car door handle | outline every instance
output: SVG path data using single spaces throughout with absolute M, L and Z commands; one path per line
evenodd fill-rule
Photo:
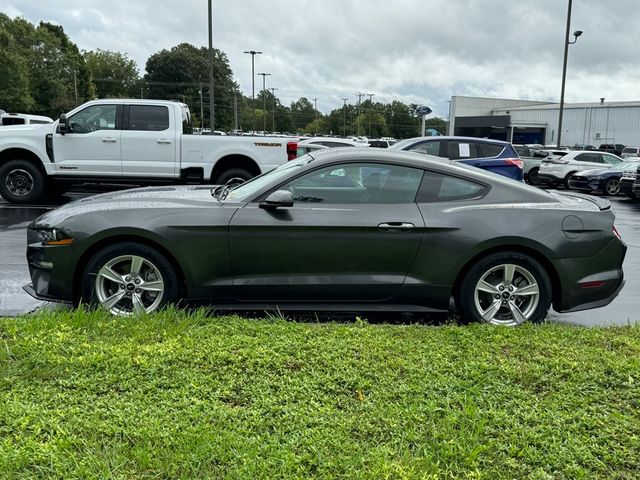
M 413 223 L 403 222 L 388 222 L 384 223 L 380 223 L 378 226 L 379 229 L 384 230 L 411 230 L 415 228 L 415 226 Z
M 108 143 L 115 143 L 117 141 L 116 138 L 112 137 L 103 137 L 102 140 L 103 142 Z
M 159 144 L 170 144 L 172 143 L 171 140 L 167 139 L 158 139 L 157 142 Z

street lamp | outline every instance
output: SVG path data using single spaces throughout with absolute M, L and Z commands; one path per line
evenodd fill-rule
M 268 89 L 272 92 L 273 98 L 273 102 L 272 121 L 272 133 L 275 133 L 275 116 L 276 102 L 275 91 L 279 89 L 277 88 L 272 87 Z
M 346 109 L 348 98 L 343 98 L 342 100 L 344 101 L 343 112 L 343 137 L 346 138 L 346 113 L 347 107 Z
M 212 14 L 212 0 L 208 0 L 208 39 L 209 47 L 208 51 L 209 69 L 209 78 L 210 110 L 210 125 L 211 133 L 213 136 L 215 127 L 214 106 L 214 62 L 213 39 Z M 203 122 L 202 117 L 201 120 Z
M 263 53 L 260 51 L 251 50 L 249 51 L 244 51 L 245 54 L 251 54 L 252 62 L 252 129 L 255 133 L 255 74 L 254 63 L 255 55 Z
M 263 77 L 263 91 L 262 89 L 263 97 L 263 129 L 262 133 L 264 136 L 266 129 L 266 82 L 266 76 L 270 76 L 272 74 L 268 73 L 259 73 L 256 75 L 259 75 Z
M 570 44 L 575 44 L 577 40 L 584 32 L 577 30 L 573 33 L 574 38 L 573 42 L 569 40 L 571 19 L 572 4 L 572 0 L 568 0 L 568 8 L 566 30 L 564 49 L 564 54 L 562 78 L 561 93 L 559 112 L 557 143 L 557 147 L 560 148 L 561 144 L 562 127 L 564 104 L 566 74 L 568 55 L 568 49 Z

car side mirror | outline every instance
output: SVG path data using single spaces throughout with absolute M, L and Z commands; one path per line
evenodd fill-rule
M 69 121 L 66 114 L 61 114 L 59 118 L 58 131 L 60 134 L 65 135 L 63 134 L 68 133 L 72 130 L 70 130 Z
M 283 207 L 292 207 L 294 203 L 293 200 L 293 195 L 290 191 L 286 190 L 277 190 L 269 194 L 261 203 L 260 201 L 259 207 L 265 209 Z

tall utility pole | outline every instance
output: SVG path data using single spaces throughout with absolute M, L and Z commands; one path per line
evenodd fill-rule
M 318 135 L 318 117 L 317 102 L 317 98 L 315 98 L 313 99 L 314 103 L 315 118 L 315 122 L 316 136 Z
M 369 109 L 368 122 L 368 137 L 372 136 L 371 135 L 371 112 L 373 104 L 372 103 L 372 97 L 376 95 L 375 94 L 369 93 L 367 94 L 366 94 L 369 98 L 370 105 Z
M 360 134 L 360 107 L 362 98 L 365 94 L 361 92 L 357 92 L 354 94 L 358 97 L 357 112 L 357 135 L 359 138 Z
M 560 148 L 561 144 L 562 127 L 564 106 L 565 86 L 569 44 L 577 43 L 577 38 L 582 35 L 582 31 L 578 30 L 573 33 L 575 39 L 571 42 L 569 41 L 570 27 L 571 22 L 572 0 L 568 0 L 568 8 L 564 49 L 563 68 L 562 77 L 561 94 L 559 110 L 558 130 L 557 141 L 557 147 Z
M 204 126 L 204 122 L 203 103 L 203 86 L 201 82 L 199 91 L 200 97 L 200 118 L 201 124 L 200 128 L 202 129 Z
M 262 91 L 263 95 L 263 129 L 262 133 L 264 136 L 266 129 L 266 76 L 270 76 L 272 74 L 268 73 L 260 73 L 256 74 L 263 77 L 263 87 Z
M 213 135 L 215 127 L 214 110 L 214 67 L 213 36 L 212 13 L 212 0 L 208 0 L 208 15 L 209 55 L 209 79 L 210 123 L 211 134 Z
M 238 109 L 237 94 L 234 90 L 234 129 L 236 130 L 236 134 L 239 128 L 238 123 Z
M 254 60 L 256 55 L 263 53 L 260 51 L 251 50 L 249 51 L 244 51 L 245 54 L 251 54 L 252 62 L 252 129 L 255 133 L 255 67 Z
M 346 138 L 346 109 L 348 98 L 343 98 L 342 100 L 344 101 L 343 112 L 343 137 Z
M 272 92 L 273 98 L 273 102 L 272 121 L 272 133 L 275 133 L 275 116 L 276 102 L 275 91 L 279 89 L 277 88 L 272 87 L 268 89 Z

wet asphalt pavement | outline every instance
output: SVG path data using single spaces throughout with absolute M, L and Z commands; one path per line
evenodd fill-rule
M 0 316 L 13 316 L 31 312 L 39 308 L 52 308 L 56 306 L 35 300 L 22 290 L 23 285 L 30 282 L 25 256 L 26 240 L 26 227 L 34 218 L 57 206 L 53 205 L 21 206 L 9 204 L 0 198 Z M 548 317 L 550 321 L 588 326 L 623 325 L 640 322 L 640 203 L 623 198 L 610 198 L 616 215 L 616 226 L 628 248 L 624 266 L 626 285 L 616 299 L 607 307 L 575 313 L 561 314 L 551 311 Z M 68 202 L 88 194 L 67 194 L 57 204 Z

